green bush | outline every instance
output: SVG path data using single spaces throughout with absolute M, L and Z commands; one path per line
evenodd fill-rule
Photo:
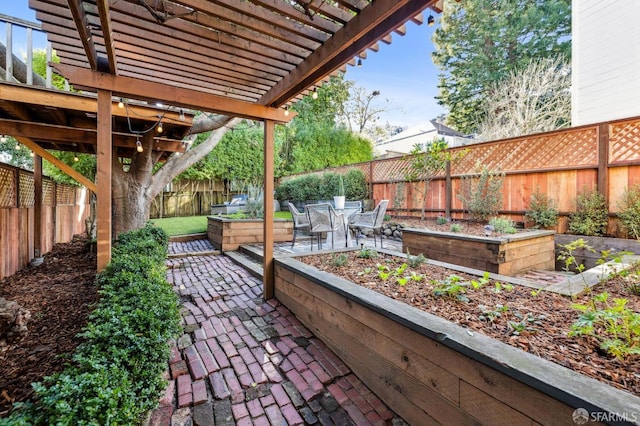
M 626 188 L 617 204 L 618 210 L 618 217 L 623 227 L 627 230 L 631 237 L 636 239 L 640 239 L 640 184 L 636 184 L 630 188 Z
M 169 354 L 169 341 L 178 336 L 181 330 L 177 296 L 165 278 L 165 261 L 168 239 L 163 230 L 149 225 L 142 229 L 121 235 L 113 249 L 113 260 L 98 277 L 96 282 L 99 287 L 100 299 L 96 307 L 89 316 L 89 322 L 80 336 L 84 340 L 75 353 L 72 365 L 34 385 L 37 399 L 34 404 L 26 404 L 14 411 L 10 417 L 0 420 L 0 424 L 46 424 L 67 425 L 138 424 L 147 411 L 155 407 L 166 383 L 162 376 Z
M 291 179 L 280 184 L 275 191 L 275 198 L 281 201 L 297 201 L 301 202 L 319 200 L 332 200 L 333 196 L 337 195 L 339 184 L 339 174 L 335 173 L 326 173 L 320 177 L 316 175 L 306 175 Z M 343 176 L 343 180 L 345 191 L 346 200 L 361 200 L 366 199 L 368 193 L 366 179 L 363 172 L 357 169 L 353 169 Z
M 355 201 L 360 200 L 364 200 L 368 198 L 368 189 L 365 175 L 363 171 L 358 169 L 350 169 L 344 177 L 345 191 L 346 199 Z
M 604 196 L 595 190 L 585 190 L 576 197 L 576 211 L 569 216 L 569 225 L 568 229 L 570 233 L 579 235 L 592 236 L 598 236 L 606 233 L 608 218 L 608 212 Z
M 545 194 L 540 192 L 539 186 L 531 197 L 529 209 L 525 213 L 525 218 L 529 221 L 533 223 L 533 228 L 539 229 L 552 227 L 556 225 L 558 221 L 558 212 L 554 200 L 549 197 Z
M 479 175 L 470 175 L 462 176 L 461 181 L 461 193 L 456 196 L 461 200 L 471 219 L 475 221 L 484 221 L 493 216 L 497 215 L 498 211 L 502 205 L 502 188 L 504 177 L 504 173 L 490 170 L 486 167 L 482 167 Z
M 507 234 L 513 234 L 517 232 L 515 227 L 515 223 L 511 220 L 507 218 L 501 217 L 494 217 L 489 221 L 489 225 L 493 226 L 495 232 L 502 234 L 506 233 Z

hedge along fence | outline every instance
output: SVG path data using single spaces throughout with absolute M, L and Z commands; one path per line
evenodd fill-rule
M 640 117 L 625 119 L 496 141 L 475 144 L 451 149 L 455 151 L 466 149 L 468 153 L 462 160 L 455 162 L 443 173 L 430 182 L 427 204 L 428 216 L 447 215 L 456 218 L 465 218 L 462 202 L 455 196 L 460 193 L 462 176 L 477 173 L 477 164 L 505 173 L 503 188 L 503 205 L 499 213 L 517 221 L 523 221 L 532 195 L 538 187 L 556 202 L 561 215 L 557 230 L 564 233 L 567 228 L 567 216 L 576 210 L 574 204 L 577 195 L 585 189 L 596 189 L 605 197 L 611 217 L 608 230 L 611 235 L 624 236 L 615 219 L 618 201 L 626 188 L 640 182 Z M 379 160 L 313 172 L 317 174 L 332 172 L 344 173 L 353 168 L 361 169 L 366 175 L 371 197 L 376 203 L 382 199 L 390 200 L 389 212 L 402 216 L 419 216 L 421 208 L 420 190 L 424 189 L 424 182 L 409 182 L 405 180 L 411 166 L 411 156 L 405 157 Z M 290 179 L 296 176 L 288 176 L 282 180 Z
M 34 258 L 35 234 L 35 181 L 33 172 L 0 163 L 0 279 L 13 274 L 24 267 Z M 42 254 L 50 251 L 54 244 L 71 241 L 73 235 L 85 232 L 85 219 L 90 215 L 90 192 L 85 188 L 79 188 L 68 185 L 57 184 L 48 178 L 43 178 L 42 210 L 40 247 Z
M 144 229 L 121 234 L 113 248 L 113 259 L 95 281 L 99 287 L 100 300 L 89 317 L 89 322 L 80 336 L 83 340 L 73 357 L 73 362 L 61 372 L 47 377 L 43 381 L 34 385 L 36 401 L 16 407 L 9 417 L 0 419 L 0 425 L 123 425 L 140 424 L 146 412 L 156 406 L 162 391 L 167 387 L 167 381 L 162 377 L 170 351 L 169 341 L 177 337 L 181 329 L 177 296 L 166 279 L 165 259 L 167 255 L 168 237 L 163 230 L 148 225 Z

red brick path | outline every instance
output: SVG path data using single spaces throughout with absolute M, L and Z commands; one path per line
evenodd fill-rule
M 357 425 L 400 425 L 405 424 L 352 373 L 333 352 L 307 330 L 287 308 L 275 300 L 262 301 L 262 283 L 224 255 L 212 256 L 194 256 L 168 260 L 168 279 L 180 296 L 185 333 L 173 344 L 167 375 L 169 386 L 157 409 L 152 412 L 149 424 L 154 425 Z

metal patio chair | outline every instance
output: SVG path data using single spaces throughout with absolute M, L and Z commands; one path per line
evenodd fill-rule
M 310 231 L 309 221 L 306 213 L 303 213 L 298 210 L 292 202 L 288 202 L 288 206 L 292 216 L 294 225 L 293 230 L 293 239 L 292 243 L 291 248 L 293 248 L 296 240 L 296 236 L 298 231 Z
M 313 251 L 313 239 L 314 234 L 318 240 L 318 249 L 322 248 L 321 238 L 323 233 L 331 233 L 331 241 L 332 249 L 334 248 L 335 232 L 340 231 L 344 232 L 345 238 L 345 248 L 348 243 L 346 222 L 342 213 L 336 212 L 332 205 L 328 203 L 323 203 L 319 204 L 311 204 L 305 206 L 305 210 L 309 223 L 311 237 L 311 248 Z
M 349 227 L 355 228 L 356 240 L 356 244 L 358 244 L 358 237 L 360 229 L 373 229 L 374 246 L 377 247 L 376 238 L 376 232 L 380 233 L 380 238 L 381 248 L 383 248 L 381 227 L 382 228 L 383 221 L 389 201 L 390 200 L 381 200 L 375 208 L 371 212 L 357 213 L 350 217 Z

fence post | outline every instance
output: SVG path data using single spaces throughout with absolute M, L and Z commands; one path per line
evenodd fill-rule
M 599 193 L 603 195 L 607 206 L 608 206 L 609 202 L 608 179 L 608 163 L 609 141 L 609 123 L 601 123 L 598 127 L 598 162 L 597 189 Z
M 369 185 L 369 198 L 373 200 L 373 164 L 374 164 L 373 160 L 369 160 L 369 180 L 368 178 Z M 375 204 L 375 199 L 374 201 L 374 206 Z
M 445 168 L 445 215 L 446 219 L 451 217 L 452 202 L 452 191 L 451 168 L 451 162 L 447 160 Z

